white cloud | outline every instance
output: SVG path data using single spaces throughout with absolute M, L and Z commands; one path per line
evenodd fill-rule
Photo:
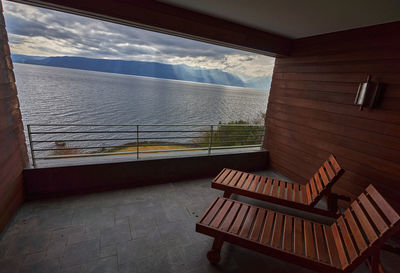
M 234 74 L 246 80 L 250 78 L 271 76 L 274 64 L 274 58 L 237 50 L 158 33 L 110 23 L 97 20 L 9 2 L 4 2 L 4 8 L 11 49 L 13 53 L 37 56 L 77 56 L 95 58 L 152 61 L 173 64 L 185 64 L 191 66 L 209 69 L 217 69 Z

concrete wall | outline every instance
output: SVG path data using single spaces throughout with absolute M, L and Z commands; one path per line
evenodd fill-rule
M 51 197 L 73 194 L 132 187 L 171 182 L 176 181 L 206 177 L 212 177 L 216 175 L 225 167 L 245 171 L 263 170 L 268 168 L 268 151 L 257 152 L 204 156 L 184 157 L 161 159 L 142 160 L 129 162 L 101 164 L 35 169 L 25 169 L 24 176 L 27 198 L 32 199 L 36 198 Z
M 22 202 L 24 197 L 23 177 L 22 175 L 23 169 L 27 163 L 28 159 L 19 104 L 12 62 L 10 56 L 10 51 L 3 13 L 3 8 L 0 2 L 0 100 L 0 231 L 5 227 L 9 220 Z

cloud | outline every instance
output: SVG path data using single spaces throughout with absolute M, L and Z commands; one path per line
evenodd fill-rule
M 63 55 L 97 58 L 151 61 L 173 64 L 184 64 L 197 67 L 212 69 L 218 69 L 235 74 L 244 79 L 255 77 L 262 77 L 272 74 L 274 58 L 219 46 L 168 35 L 83 17 L 6 1 L 4 5 L 4 14 L 12 52 L 15 53 L 36 56 L 65 56 Z

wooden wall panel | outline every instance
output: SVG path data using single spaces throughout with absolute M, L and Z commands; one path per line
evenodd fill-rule
M 334 153 L 346 172 L 334 188 L 335 192 L 353 197 L 359 194 L 367 184 L 372 183 L 396 204 L 400 198 L 400 22 L 294 40 L 291 56 L 276 59 L 266 119 L 267 131 L 264 146 L 269 150 L 271 166 L 291 178 L 301 183 L 305 183 L 320 164 L 330 153 Z M 378 108 L 360 111 L 353 103 L 360 82 L 365 81 L 369 73 L 373 80 L 379 80 L 387 86 L 382 101 Z
M 19 104 L 10 54 L 7 35 L 5 28 L 1 2 L 0 3 L 0 233 L 23 201 L 24 195 L 23 178 L 22 173 L 28 159 Z

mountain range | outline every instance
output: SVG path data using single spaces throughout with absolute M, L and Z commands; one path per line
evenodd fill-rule
M 264 90 L 269 89 L 271 77 L 255 77 L 244 80 L 237 76 L 217 69 L 203 69 L 186 65 L 176 65 L 153 62 L 98 59 L 65 56 L 59 57 L 46 57 L 30 56 L 18 54 L 12 54 L 12 60 L 16 63 L 20 63 L 49 66 L 77 69 L 123 74 L 143 76 L 154 77 L 158 78 L 180 80 L 225 85 L 243 87 Z

